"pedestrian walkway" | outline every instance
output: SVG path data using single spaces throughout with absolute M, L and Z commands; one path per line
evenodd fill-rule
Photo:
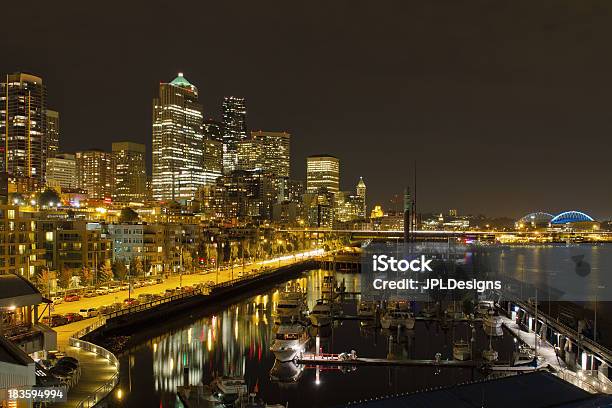
M 554 374 L 568 382 L 591 393 L 612 393 L 612 385 L 609 380 L 600 378 L 597 371 L 592 371 L 580 370 L 576 372 L 572 370 L 558 357 L 555 349 L 551 344 L 537 336 L 532 332 L 525 331 L 513 320 L 504 316 L 499 316 L 503 319 L 503 324 L 511 333 L 533 349 L 537 340 L 538 368 L 550 367 L 554 370 Z
M 86 342 L 78 343 L 78 347 L 70 345 L 69 338 L 78 330 L 77 326 L 82 326 L 85 321 L 81 321 L 58 328 L 58 348 L 67 355 L 76 358 L 79 362 L 81 369 L 81 374 L 78 383 L 68 391 L 68 401 L 57 406 L 72 408 L 75 407 L 88 407 L 93 406 L 95 396 L 101 397 L 111 390 L 104 390 L 104 385 L 110 383 L 114 376 L 118 376 L 118 366 L 113 363 L 114 355 L 110 359 L 105 356 L 106 352 L 104 349 L 97 347 L 92 348 L 95 352 L 86 350 L 90 344 Z M 94 323 L 88 319 L 87 325 Z M 84 401 L 83 405 L 79 405 Z

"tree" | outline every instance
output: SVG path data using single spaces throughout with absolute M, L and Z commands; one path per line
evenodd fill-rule
M 59 195 L 54 189 L 48 188 L 44 191 L 44 192 L 39 195 L 38 201 L 39 205 L 44 206 L 50 206 L 59 204 L 61 200 Z
M 56 273 L 51 271 L 50 272 L 48 268 L 44 268 L 46 269 L 41 270 L 39 274 L 36 276 L 36 280 L 39 290 L 43 293 L 47 293 L 47 296 L 49 296 L 50 288 L 52 280 L 56 278 Z
M 182 256 L 183 257 L 182 261 L 183 263 L 182 264 L 185 270 L 191 270 L 193 265 L 193 258 L 190 251 L 183 251 Z
M 121 281 L 125 280 L 125 279 L 127 275 L 127 269 L 124 263 L 120 261 L 115 261 L 112 265 L 112 269 L 114 276 L 117 280 Z
M 110 281 L 113 277 L 113 271 L 110 262 L 105 262 L 103 266 L 98 275 L 98 279 L 99 283 L 106 283 Z
M 68 289 L 69 286 L 72 279 L 73 273 L 71 269 L 67 268 L 60 270 L 59 281 L 59 283 L 62 288 L 67 289 Z
M 143 276 L 144 274 L 144 270 L 143 263 L 140 257 L 137 257 L 133 259 L 132 267 L 133 275 L 136 276 Z
M 81 281 L 81 285 L 92 285 L 93 283 L 94 278 L 94 274 L 90 267 L 85 266 L 84 265 L 80 272 Z
M 139 220 L 139 215 L 132 208 L 128 207 L 123 207 L 120 214 L 119 219 L 120 222 L 123 223 L 135 222 Z

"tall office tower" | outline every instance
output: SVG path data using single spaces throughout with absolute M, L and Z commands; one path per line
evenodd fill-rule
M 207 187 L 215 184 L 218 177 L 222 176 L 223 172 L 223 144 L 219 141 L 211 139 L 207 139 L 203 141 L 204 147 L 203 151 L 204 157 L 204 183 Z
M 86 151 L 76 152 L 76 159 L 77 187 L 87 190 L 89 199 L 94 200 L 107 200 L 112 199 L 113 179 L 112 154 L 98 149 L 91 149 Z
M 75 155 L 63 153 L 56 153 L 54 157 L 47 158 L 46 169 L 46 182 L 47 186 L 54 188 L 58 187 L 63 189 L 68 188 L 77 188 L 76 163 Z
M 247 170 L 264 169 L 264 150 L 265 148 L 263 142 L 259 140 L 248 139 L 237 142 L 236 147 L 236 155 L 237 159 L 236 166 L 236 170 Z
M 159 87 L 159 96 L 153 99 L 153 153 L 152 164 L 153 172 L 152 183 L 154 200 L 187 200 L 193 198 L 200 187 L 205 185 L 202 125 L 203 121 L 203 107 L 198 101 L 198 89 L 186 80 L 181 72 L 177 77 L 169 83 L 161 83 Z
M 330 155 L 315 155 L 307 157 L 307 183 L 306 187 L 308 193 L 316 193 L 320 187 L 325 187 L 330 192 L 334 194 L 338 193 L 339 189 L 339 180 L 340 166 L 338 158 Z
M 47 109 L 46 112 L 46 119 L 47 123 L 46 126 L 47 132 L 46 134 L 47 158 L 51 158 L 55 156 L 59 151 L 59 139 L 60 133 L 59 112 Z
M 252 140 L 260 140 L 263 144 L 263 168 L 264 170 L 273 174 L 277 177 L 283 177 L 288 178 L 290 174 L 290 134 L 286 132 L 277 132 L 255 131 L 251 133 Z
M 144 202 L 146 199 L 146 178 L 145 155 L 145 145 L 131 142 L 117 142 L 112 144 L 112 149 L 114 176 L 113 200 L 119 202 Z
M 247 139 L 246 110 L 245 99 L 231 96 L 224 98 L 222 108 L 223 123 L 224 173 L 229 173 L 237 168 L 237 142 Z
M 204 120 L 202 125 L 203 133 L 204 138 L 208 140 L 214 140 L 219 142 L 223 142 L 223 126 L 221 122 L 209 118 Z
M 3 170 L 11 176 L 19 178 L 28 177 L 42 183 L 45 178 L 46 156 L 46 89 L 41 78 L 33 75 L 22 73 L 7 74 L 0 84 L 0 153 L 0 164 Z
M 367 214 L 366 195 L 366 187 L 365 182 L 364 182 L 362 177 L 360 177 L 360 179 L 356 187 L 356 195 L 361 199 L 363 207 L 362 213 L 359 215 L 363 218 L 365 218 Z

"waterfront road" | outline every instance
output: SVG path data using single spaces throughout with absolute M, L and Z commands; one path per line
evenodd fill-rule
M 168 289 L 180 288 L 181 282 L 183 287 L 211 281 L 221 283 L 258 271 L 263 267 L 272 268 L 289 265 L 308 258 L 298 255 L 296 256 L 284 256 L 280 259 L 268 260 L 264 265 L 260 262 L 243 266 L 237 266 L 233 269 L 217 270 L 200 273 L 183 274 L 181 278 L 178 274 L 170 276 L 161 283 L 133 289 L 130 294 L 132 298 L 137 298 L 139 294 L 159 294 Z M 89 298 L 82 298 L 78 301 L 72 302 L 65 302 L 53 306 L 51 313 L 64 314 L 71 312 L 78 312 L 82 309 L 97 308 L 117 302 L 122 302 L 128 298 L 128 289 L 117 292 Z M 91 318 L 54 328 L 58 336 L 58 345 L 67 344 L 69 336 L 91 324 L 95 318 Z
M 69 338 L 77 332 L 94 323 L 97 316 L 54 328 L 57 333 L 58 349 L 79 360 L 81 365 L 81 374 L 78 384 L 68 392 L 68 402 L 62 407 L 76 407 L 78 403 L 94 393 L 96 389 L 107 382 L 115 374 L 115 368 L 109 361 L 90 352 L 69 345 Z M 263 268 L 275 268 L 292 264 L 319 254 L 317 253 L 298 254 L 242 266 L 237 266 L 233 269 L 217 270 L 204 272 L 170 276 L 161 283 L 133 289 L 130 294 L 132 298 L 136 298 L 140 294 L 148 293 L 152 294 L 161 293 L 168 289 L 174 289 L 181 286 L 191 286 L 197 283 L 205 283 L 211 281 L 218 283 L 224 282 L 259 271 Z M 65 314 L 71 312 L 77 312 L 81 309 L 97 308 L 117 302 L 121 302 L 128 297 L 128 291 L 124 290 L 114 293 L 88 298 L 82 298 L 78 301 L 72 302 L 64 302 L 53 307 L 52 313 Z

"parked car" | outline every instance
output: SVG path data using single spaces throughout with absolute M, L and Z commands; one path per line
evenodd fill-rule
M 52 327 L 60 326 L 68 323 L 68 319 L 65 317 L 61 315 L 57 314 L 53 314 L 50 316 L 44 316 L 42 319 L 42 323 Z
M 163 278 L 159 277 L 155 279 L 156 284 L 160 284 L 164 282 Z
M 120 286 L 120 290 L 128 290 L 129 288 L 129 284 L 125 283 L 121 285 Z
M 173 296 L 177 293 L 176 292 L 174 289 L 166 289 L 164 293 L 163 294 L 164 297 L 168 297 Z
M 88 318 L 95 317 L 99 316 L 99 312 L 98 309 L 94 308 L 90 308 L 86 309 L 81 309 L 79 312 L 80 315 L 84 317 L 82 318 Z
M 54 305 L 60 304 L 63 303 L 64 299 L 63 297 L 59 296 L 55 296 L 51 298 L 51 299 Z
M 116 303 L 105 305 L 99 308 L 98 311 L 99 314 L 108 314 L 122 309 L 123 305 L 124 304 L 120 303 L 116 302 Z
M 79 313 L 73 312 L 71 312 L 64 315 L 64 316 L 68 321 L 68 323 L 71 323 L 83 320 L 83 318 Z
M 98 310 L 99 314 L 104 315 L 112 312 L 111 307 L 110 305 L 104 305 L 98 308 Z
M 152 299 L 152 295 L 148 293 L 143 293 L 138 295 L 137 300 L 141 303 L 146 303 L 151 301 Z
M 109 289 L 109 293 L 115 293 L 121 290 L 120 286 L 118 285 L 113 285 L 115 286 L 110 286 Z
M 140 303 L 137 299 L 131 298 L 125 298 L 123 302 L 126 307 L 129 307 L 138 305 Z
M 92 290 L 89 290 L 85 292 L 83 296 L 86 298 L 89 298 L 97 296 L 97 295 L 96 291 Z
M 64 301 L 67 302 L 71 302 L 78 301 L 80 300 L 80 296 L 78 294 L 74 293 L 70 294 L 68 294 L 64 297 Z
M 95 290 L 98 295 L 105 295 L 109 293 L 109 288 L 105 286 L 102 286 Z

